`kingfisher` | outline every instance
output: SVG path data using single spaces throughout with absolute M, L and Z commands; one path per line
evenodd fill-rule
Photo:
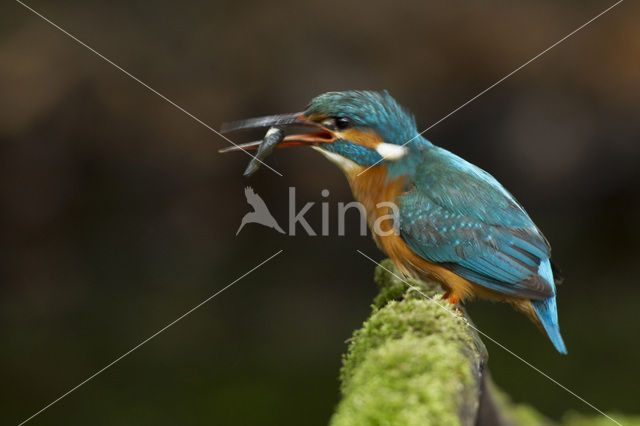
M 556 286 L 560 281 L 559 273 L 550 259 L 550 244 L 517 200 L 490 174 L 449 151 L 435 145 L 418 133 L 414 116 L 404 108 L 387 92 L 353 90 L 340 92 L 328 92 L 313 98 L 303 112 L 270 116 L 234 122 L 223 126 L 223 131 L 263 127 L 302 130 L 284 137 L 276 147 L 305 145 L 317 150 L 344 172 L 356 200 L 364 205 L 370 229 L 376 224 L 381 228 L 372 233 L 376 244 L 406 276 L 434 279 L 447 291 L 443 297 L 453 304 L 467 301 L 475 297 L 508 303 L 528 317 L 547 334 L 557 351 L 563 354 L 567 352 L 559 327 L 556 300 Z M 260 141 L 229 147 L 225 151 L 258 148 Z M 389 219 L 389 202 L 398 207 L 398 214 Z

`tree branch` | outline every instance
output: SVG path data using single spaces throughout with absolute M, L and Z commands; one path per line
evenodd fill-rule
M 487 372 L 488 353 L 477 332 L 469 325 L 470 319 L 441 298 L 443 292 L 440 285 L 433 281 L 406 280 L 410 286 L 397 277 L 402 276 L 390 260 L 385 260 L 375 270 L 375 280 L 379 287 L 371 315 L 349 341 L 348 353 L 344 357 L 340 376 L 342 397 L 330 422 L 331 426 L 375 425 L 550 425 L 554 423 L 528 406 L 510 403 L 507 397 L 494 389 Z M 576 425 L 576 419 L 585 424 L 598 424 L 607 418 L 600 416 L 589 417 L 568 412 L 563 418 L 565 424 Z M 639 417 L 617 416 L 633 424 L 640 424 Z

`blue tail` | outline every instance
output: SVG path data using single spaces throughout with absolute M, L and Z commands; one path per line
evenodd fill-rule
M 563 354 L 567 354 L 567 350 L 562 337 L 560 333 L 555 296 L 550 298 L 542 300 L 532 300 L 531 303 L 542 325 L 557 351 Z M 542 261 L 538 269 L 539 274 L 549 282 L 556 291 L 552 272 L 549 259 Z
M 531 301 L 534 309 L 544 328 L 550 339 L 557 350 L 559 352 L 563 354 L 567 354 L 567 350 L 560 332 L 558 321 L 555 297 L 543 300 L 535 300 Z

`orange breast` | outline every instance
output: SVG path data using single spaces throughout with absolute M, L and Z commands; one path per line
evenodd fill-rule
M 505 300 L 505 296 L 475 284 L 457 275 L 443 267 L 427 260 L 413 252 L 393 228 L 393 219 L 384 217 L 391 214 L 388 206 L 380 206 L 380 203 L 391 202 L 397 205 L 398 197 L 404 192 L 405 184 L 405 178 L 401 177 L 388 181 L 386 165 L 372 168 L 359 176 L 354 173 L 347 176 L 355 198 L 365 206 L 368 223 L 377 244 L 404 274 L 418 278 L 430 278 L 442 283 L 450 294 L 451 299 L 467 299 L 473 295 L 496 300 Z M 384 235 L 377 234 L 374 230 L 375 222 Z

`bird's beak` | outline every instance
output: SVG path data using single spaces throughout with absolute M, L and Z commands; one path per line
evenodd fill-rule
M 228 133 L 233 131 L 249 129 L 275 127 L 286 129 L 291 129 L 295 128 L 307 130 L 307 132 L 287 135 L 276 147 L 284 147 L 302 145 L 312 146 L 323 143 L 331 143 L 338 139 L 334 133 L 317 122 L 310 119 L 304 115 L 304 113 L 299 112 L 290 114 L 277 115 L 255 118 L 232 122 L 223 124 L 221 128 L 221 133 Z M 223 148 L 218 152 L 222 153 L 241 150 L 255 149 L 260 145 L 262 141 L 255 141 Z

